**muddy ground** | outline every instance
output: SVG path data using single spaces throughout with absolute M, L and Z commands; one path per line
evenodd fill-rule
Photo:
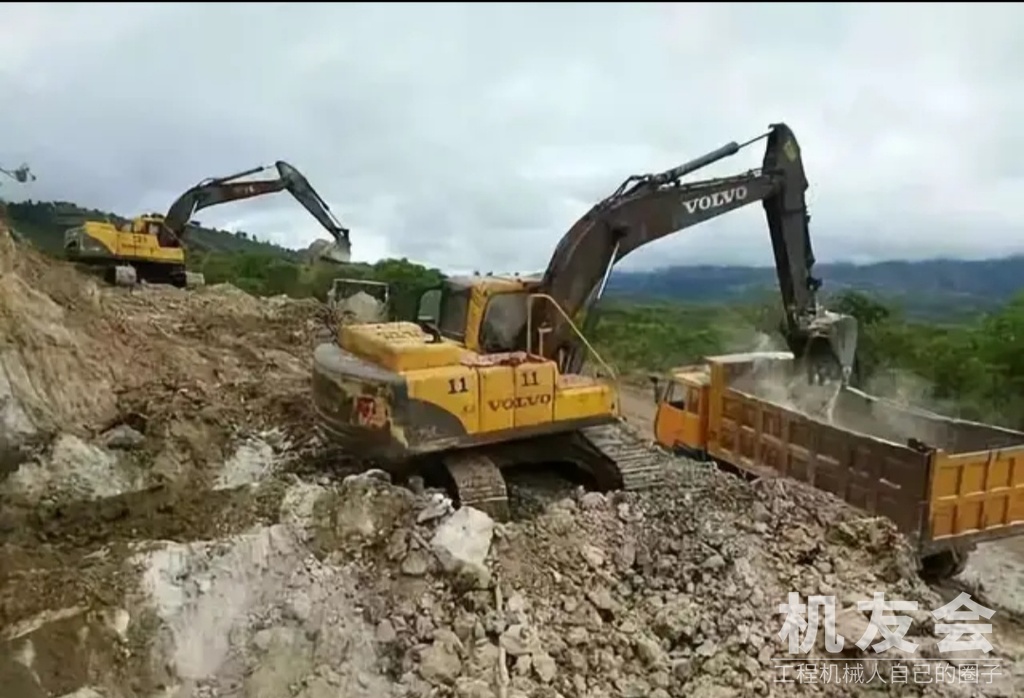
M 227 285 L 188 292 L 164 288 L 114 289 L 0 236 L 0 644 L 0 697 L 71 696 L 93 698 L 224 696 L 457 696 L 467 698 L 821 695 L 1013 695 L 1020 684 L 1021 545 L 1001 543 L 979 551 L 962 583 L 931 589 L 914 575 L 912 554 L 893 528 L 796 483 L 748 483 L 698 465 L 664 457 L 665 487 L 649 493 L 584 493 L 566 480 L 514 476 L 515 521 L 500 525 L 469 509 L 454 513 L 445 493 L 398 488 L 374 476 L 352 477 L 353 455 L 336 453 L 317 440 L 308 399 L 309 354 L 324 332 L 318 304 L 286 299 L 255 299 Z M 882 658 L 849 646 L 869 625 L 853 603 L 879 591 L 933 608 L 981 582 L 981 599 L 997 609 L 993 656 L 1004 668 L 993 684 L 778 683 L 779 666 L 789 660 L 777 608 L 789 591 L 837 595 L 841 606 L 837 626 L 850 639 L 841 659 L 852 667 L 954 667 L 959 659 L 937 655 L 934 624 L 922 610 L 909 634 L 922 648 L 914 658 L 889 650 Z M 650 423 L 650 398 L 647 391 L 628 391 L 623 400 L 628 420 L 642 429 Z M 827 659 L 819 638 L 809 656 Z

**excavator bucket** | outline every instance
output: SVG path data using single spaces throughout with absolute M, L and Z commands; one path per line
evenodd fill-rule
M 821 380 L 832 380 L 839 379 L 844 385 L 849 383 L 852 374 L 858 338 L 858 326 L 854 317 L 823 310 L 809 326 L 809 339 L 805 357 L 811 371 Z
M 351 245 L 348 239 L 344 238 L 339 239 L 324 246 L 319 252 L 319 257 L 326 261 L 343 264 L 351 262 Z

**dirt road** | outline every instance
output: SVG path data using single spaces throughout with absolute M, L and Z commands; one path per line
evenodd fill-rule
M 652 387 L 623 383 L 620 390 L 620 405 L 623 416 L 629 424 L 638 429 L 646 436 L 653 439 L 653 422 L 655 414 L 655 407 Z

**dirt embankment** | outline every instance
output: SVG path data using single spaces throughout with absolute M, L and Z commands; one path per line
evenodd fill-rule
M 0 425 L 6 475 L 0 483 L 0 690 L 4 698 L 120 698 L 405 696 L 477 698 L 812 695 L 1013 695 L 1017 649 L 997 630 L 993 655 L 1005 665 L 995 684 L 776 683 L 789 657 L 778 608 L 790 592 L 837 595 L 844 663 L 888 676 L 886 667 L 955 666 L 956 658 L 936 656 L 935 626 L 927 611 L 945 600 L 913 577 L 907 544 L 884 521 L 868 520 L 830 497 L 792 483 L 748 483 L 684 461 L 665 459 L 667 486 L 655 492 L 626 494 L 572 493 L 503 525 L 469 509 L 454 513 L 443 493 L 396 488 L 372 475 L 341 479 L 325 467 L 332 461 L 312 435 L 308 395 L 309 354 L 319 330 L 319 309 L 312 303 L 252 298 L 228 286 L 188 292 L 157 288 L 128 291 L 103 287 L 65 265 L 49 261 L 0 235 Z M 922 646 L 917 656 L 866 653 L 853 646 L 870 624 L 854 603 L 876 592 L 920 603 L 907 637 Z M 633 425 L 643 427 L 647 391 L 623 398 Z M 820 633 L 810 656 L 826 660 Z

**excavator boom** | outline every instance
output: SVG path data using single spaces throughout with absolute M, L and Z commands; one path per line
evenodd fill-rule
M 786 318 L 784 334 L 792 350 L 799 356 L 814 354 L 814 364 L 833 363 L 848 377 L 857 335 L 853 318 L 835 316 L 820 309 L 816 292 L 822 283 L 811 274 L 815 260 L 812 251 L 805 194 L 808 185 L 797 140 L 786 124 L 773 124 L 768 132 L 741 145 L 733 142 L 696 159 L 661 173 L 629 177 L 612 195 L 595 205 L 563 237 L 551 258 L 538 291 L 552 296 L 570 318 L 585 310 L 588 322 L 595 316 L 590 311 L 600 297 L 612 266 L 630 253 L 651 242 L 756 202 L 762 202 L 767 218 Z M 686 183 L 679 178 L 733 154 L 760 140 L 767 141 L 762 167 L 739 175 Z M 553 352 L 562 351 L 562 370 L 575 374 L 582 366 L 583 350 L 558 312 L 541 310 L 540 322 L 554 330 L 547 345 Z
M 326 255 L 335 261 L 348 262 L 351 250 L 349 231 L 335 217 L 327 204 L 302 174 L 293 166 L 283 161 L 277 161 L 275 165 L 279 177 L 268 180 L 246 180 L 242 178 L 271 169 L 267 167 L 258 167 L 225 177 L 204 180 L 184 193 L 172 204 L 164 218 L 159 241 L 164 246 L 181 246 L 190 220 L 200 210 L 229 202 L 257 197 L 282 191 L 288 191 L 328 232 L 334 240 L 334 246 Z

